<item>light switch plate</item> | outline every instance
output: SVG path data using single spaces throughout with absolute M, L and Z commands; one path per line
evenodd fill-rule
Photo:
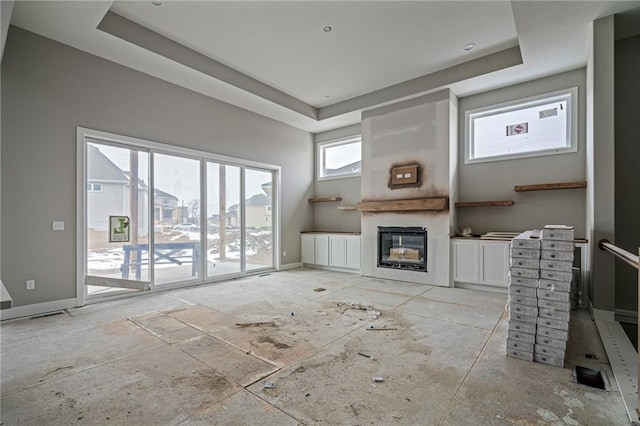
M 53 221 L 52 226 L 52 230 L 57 230 L 61 231 L 64 230 L 64 221 Z

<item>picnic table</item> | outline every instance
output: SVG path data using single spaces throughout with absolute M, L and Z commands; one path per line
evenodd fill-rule
M 160 243 L 154 244 L 154 264 L 172 264 L 180 265 L 192 263 L 192 276 L 197 276 L 200 262 L 200 241 L 194 241 L 192 242 L 182 242 Z M 121 268 L 122 275 L 122 279 L 129 279 L 130 266 L 135 266 L 135 279 L 140 281 L 142 265 L 148 265 L 149 261 L 148 258 L 149 244 L 133 244 L 123 246 L 124 258 Z M 131 253 L 136 253 L 133 262 Z M 143 252 L 147 252 L 147 256 L 143 258 Z

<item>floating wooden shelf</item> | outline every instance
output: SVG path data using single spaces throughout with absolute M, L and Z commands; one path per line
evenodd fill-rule
M 469 207 L 483 207 L 506 206 L 511 206 L 515 203 L 511 200 L 504 200 L 500 201 L 487 201 L 465 202 L 456 202 L 454 206 L 460 208 Z
M 514 190 L 518 192 L 527 191 L 552 190 L 567 189 L 586 188 L 588 182 L 584 181 L 578 181 L 576 182 L 552 183 L 544 184 L 522 185 L 514 186 Z
M 312 198 L 308 199 L 308 202 L 310 203 L 327 202 L 331 202 L 340 201 L 343 199 L 340 197 L 326 197 L 322 198 Z
M 391 200 L 369 201 L 358 202 L 356 207 L 358 211 L 365 212 L 377 212 L 400 211 L 439 211 L 448 210 L 448 198 L 444 197 L 437 197 L 435 198 L 409 199 L 403 200 Z
M 346 205 L 342 205 L 337 207 L 337 210 L 348 211 L 353 211 L 357 210 L 357 208 L 356 206 Z

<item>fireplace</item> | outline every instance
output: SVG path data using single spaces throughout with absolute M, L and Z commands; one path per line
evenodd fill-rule
M 381 268 L 388 268 L 427 272 L 427 229 L 420 227 L 378 227 L 378 248 L 377 266 Z

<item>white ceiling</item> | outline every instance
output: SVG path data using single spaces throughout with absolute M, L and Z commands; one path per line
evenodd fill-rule
M 12 24 L 87 52 L 187 88 L 311 132 L 317 132 L 359 122 L 361 110 L 449 86 L 460 97 L 584 66 L 587 60 L 591 22 L 600 17 L 640 7 L 640 1 L 339 1 L 199 1 L 163 0 L 161 7 L 146 1 L 15 1 Z M 467 53 L 462 46 L 474 42 L 477 46 Z

